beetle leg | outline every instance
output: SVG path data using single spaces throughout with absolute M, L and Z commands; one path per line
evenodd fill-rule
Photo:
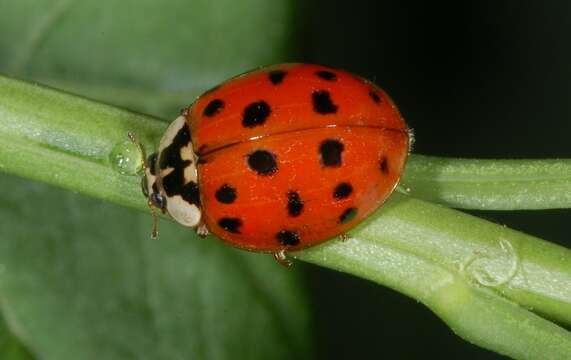
M 154 204 L 149 200 L 148 200 L 147 204 L 151 212 L 153 223 L 151 233 L 151 238 L 153 239 L 157 239 L 158 237 L 158 220 L 156 212 L 156 208 Z
M 290 268 L 292 265 L 292 261 L 287 259 L 286 254 L 286 249 L 282 249 L 272 254 L 274 258 L 274 259 L 281 265 L 285 267 L 286 268 Z
M 209 233 L 209 231 L 204 223 L 201 222 L 196 229 L 196 232 L 198 236 L 202 238 L 206 237 Z

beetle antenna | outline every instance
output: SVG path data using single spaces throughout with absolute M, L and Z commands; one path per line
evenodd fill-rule
M 145 153 L 143 148 L 141 144 L 132 132 L 128 132 L 127 136 L 131 141 L 137 148 L 141 158 L 141 165 L 143 169 L 143 170 L 147 170 L 149 167 L 147 163 L 147 161 L 145 157 Z
M 127 136 L 131 141 L 137 148 L 140 154 L 141 160 L 141 164 L 143 171 L 144 171 L 150 168 L 145 157 L 145 153 L 143 148 L 141 144 L 132 132 L 128 132 Z M 157 239 L 158 235 L 158 220 L 157 216 L 156 207 L 154 203 L 149 199 L 147 204 L 151 212 L 152 218 L 153 223 L 151 233 L 151 239 Z M 142 175 L 145 176 L 147 175 Z

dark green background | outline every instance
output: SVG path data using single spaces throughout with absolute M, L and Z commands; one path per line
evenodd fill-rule
M 432 155 L 483 158 L 536 158 L 571 157 L 571 41 L 571 3 L 563 1 L 532 2 L 516 1 L 484 1 L 434 2 L 357 0 L 353 1 L 312 1 L 308 7 L 309 16 L 301 39 L 305 61 L 324 63 L 352 70 L 372 79 L 392 95 L 416 135 L 415 152 Z M 426 357 L 494 359 L 500 357 L 461 341 L 422 305 L 370 283 L 321 269 L 310 271 L 319 326 L 320 352 L 324 358 L 422 358 Z M 571 218 L 569 209 L 531 212 L 471 212 L 491 220 L 570 247 L 571 239 L 565 226 Z

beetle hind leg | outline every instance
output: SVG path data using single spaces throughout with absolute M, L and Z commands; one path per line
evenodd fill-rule
M 207 227 L 204 223 L 201 222 L 196 229 L 196 232 L 199 237 L 204 238 L 209 235 L 209 231 Z

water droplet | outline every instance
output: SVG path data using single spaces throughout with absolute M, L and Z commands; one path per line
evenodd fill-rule
M 110 153 L 109 160 L 113 169 L 123 175 L 136 175 L 141 169 L 141 154 L 135 144 L 128 140 L 117 144 Z

